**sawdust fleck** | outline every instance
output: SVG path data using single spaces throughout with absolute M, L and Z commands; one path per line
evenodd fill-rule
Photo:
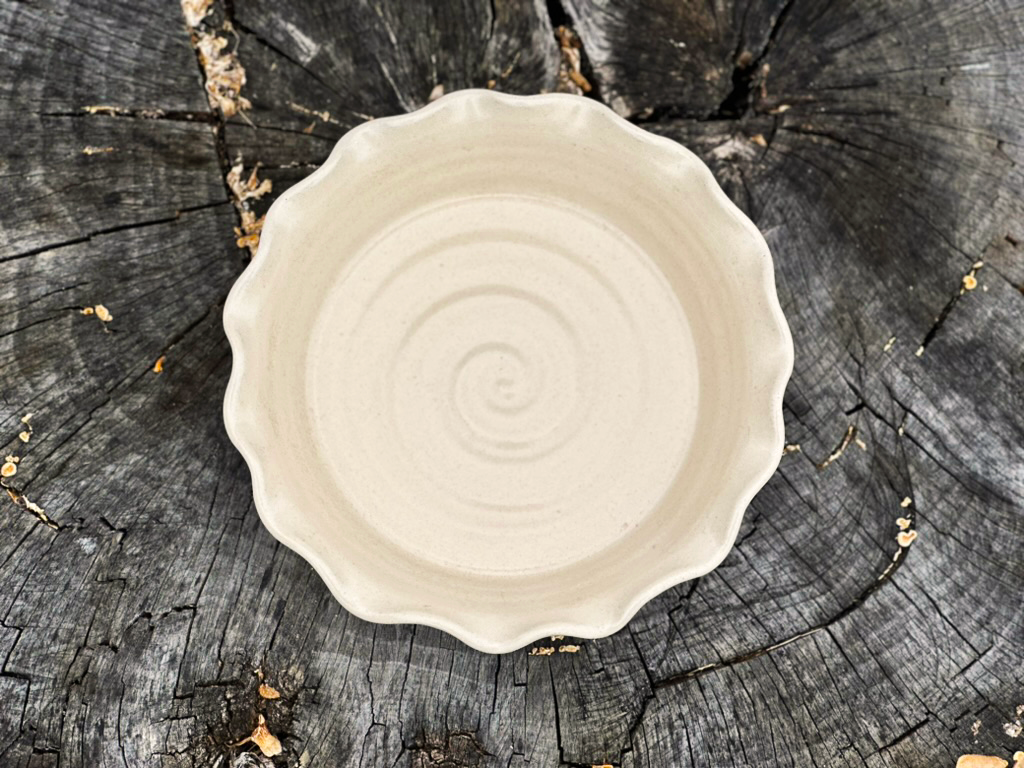
M 908 548 L 918 537 L 917 531 L 913 530 L 907 530 L 905 531 L 901 531 L 896 537 L 898 543 L 901 548 Z
M 792 453 L 801 451 L 801 444 L 786 444 L 783 449 L 783 455 L 787 455 Z
M 98 304 L 94 306 L 87 306 L 80 309 L 80 314 L 87 316 L 91 316 L 95 315 L 101 322 L 108 323 L 113 320 L 113 316 L 105 306 L 101 304 Z
M 955 768 L 1008 768 L 1009 763 L 1004 759 L 994 756 L 971 754 L 965 754 L 960 757 L 957 762 Z
M 326 110 L 315 110 L 293 102 L 289 102 L 288 105 L 292 110 L 300 114 L 314 117 L 323 122 L 338 125 L 342 125 L 339 121 L 331 116 L 330 112 Z M 368 120 L 373 119 L 371 116 L 358 114 Z
M 212 8 L 212 4 L 213 0 L 181 0 L 181 8 L 187 24 L 191 27 L 197 27 L 210 12 Z
M 110 153 L 115 151 L 115 147 L 103 147 L 87 146 L 82 149 L 82 154 L 89 156 L 97 154 Z
M 226 177 L 227 184 L 235 197 L 237 203 L 242 203 L 250 199 L 257 200 L 272 191 L 272 182 L 269 178 L 261 181 L 258 177 L 259 163 L 254 167 L 248 177 L 243 182 L 244 166 L 241 160 L 237 160 L 229 171 Z
M 962 277 L 960 295 L 976 289 L 978 285 L 978 281 L 976 275 L 978 271 L 984 266 L 984 262 L 980 260 L 973 263 L 969 272 Z
M 147 119 L 157 119 L 162 117 L 166 114 L 164 110 L 156 108 L 148 108 L 136 109 L 111 105 L 91 105 L 80 108 L 87 113 L 93 115 L 118 116 L 132 116 Z
M 923 356 L 925 349 L 926 348 L 922 345 L 914 352 L 915 356 L 919 357 L 919 358 Z
M 280 699 L 281 693 L 271 686 L 265 683 L 261 683 L 258 690 L 260 696 L 265 699 L 272 700 Z
M 261 713 L 258 717 L 258 724 L 250 736 L 232 745 L 233 746 L 240 746 L 247 743 L 252 742 L 256 744 L 264 755 L 268 757 L 273 757 L 282 753 L 282 746 L 280 740 L 271 733 L 266 724 L 265 718 Z
M 211 108 L 219 108 L 225 118 L 231 117 L 243 110 L 251 109 L 251 102 L 240 94 L 246 82 L 246 73 L 234 51 L 227 51 L 228 39 L 207 32 L 199 31 L 194 33 L 194 44 L 199 54 L 199 59 L 206 77 L 205 87 Z
M 56 522 L 49 518 L 43 509 L 37 504 L 33 502 L 27 497 L 0 481 L 0 485 L 4 488 L 12 502 L 21 507 L 33 513 L 39 521 L 43 523 L 53 530 L 59 530 L 60 526 Z
M 574 93 L 578 95 L 590 92 L 593 88 L 581 71 L 581 43 L 576 33 L 570 28 L 566 26 L 558 26 L 555 31 L 562 57 L 559 69 L 556 91 Z
M 241 218 L 241 227 L 235 227 L 234 230 L 237 237 L 236 242 L 237 247 L 242 248 L 248 248 L 251 256 L 255 256 L 259 245 L 261 233 L 265 220 L 265 215 L 257 219 L 253 212 L 246 210 L 242 210 L 240 214 Z
M 897 340 L 897 336 L 892 336 L 886 343 L 883 348 L 883 352 L 887 352 L 891 350 Z

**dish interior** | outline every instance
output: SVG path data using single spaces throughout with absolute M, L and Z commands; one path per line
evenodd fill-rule
M 479 115 L 469 101 L 448 108 L 458 115 L 421 117 L 417 132 L 386 124 L 350 134 L 337 150 L 339 167 L 279 201 L 273 240 L 289 244 L 286 257 L 265 241 L 252 291 L 263 292 L 265 314 L 250 317 L 261 374 L 252 401 L 272 423 L 275 443 L 253 448 L 271 456 L 302 512 L 287 534 L 312 552 L 344 551 L 355 572 L 382 572 L 425 612 L 449 602 L 456 583 L 462 607 L 483 617 L 518 608 L 534 622 L 557 621 L 567 606 L 591 601 L 613 621 L 626 606 L 610 603 L 607 596 L 647 588 L 657 573 L 700 567 L 729 550 L 738 520 L 736 495 L 722 494 L 723 471 L 743 461 L 752 424 L 765 422 L 772 382 L 758 382 L 749 361 L 761 343 L 778 346 L 776 328 L 758 328 L 749 318 L 769 316 L 771 279 L 768 255 L 754 228 L 739 226 L 706 169 L 674 147 L 627 132 L 610 117 L 595 121 L 588 105 L 558 121 L 548 112 L 501 101 Z M 388 609 L 394 590 L 364 585 L 378 610 Z

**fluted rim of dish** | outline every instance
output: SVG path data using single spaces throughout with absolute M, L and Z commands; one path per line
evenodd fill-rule
M 773 268 L 768 246 L 757 227 L 728 198 L 707 167 L 696 155 L 671 139 L 646 132 L 594 100 L 563 94 L 517 96 L 486 90 L 468 90 L 451 93 L 415 112 L 367 121 L 343 135 L 322 167 L 281 195 L 267 214 L 257 255 L 232 288 L 224 309 L 223 323 L 233 354 L 233 364 L 224 402 L 224 419 L 228 434 L 250 468 L 255 505 L 263 523 L 274 537 L 309 561 L 345 609 L 366 620 L 381 623 L 416 623 L 441 629 L 480 651 L 499 653 L 515 650 L 543 636 L 561 635 L 585 638 L 604 637 L 621 629 L 645 603 L 668 588 L 710 572 L 722 562 L 734 544 L 746 508 L 777 468 L 785 441 L 781 400 L 794 363 L 791 335 L 776 294 Z M 556 111 L 567 108 L 589 111 L 587 119 L 612 121 L 624 135 L 670 151 L 690 171 L 696 170 L 708 195 L 706 202 L 726 213 L 734 226 L 747 231 L 756 247 L 742 257 L 750 264 L 748 289 L 761 295 L 754 305 L 768 308 L 767 316 L 754 319 L 765 328 L 772 341 L 747 359 L 758 380 L 770 382 L 768 404 L 760 421 L 753 425 L 738 458 L 728 469 L 720 497 L 727 498 L 732 515 L 727 535 L 700 563 L 673 563 L 668 556 L 639 590 L 625 583 L 620 589 L 601 596 L 601 609 L 595 610 L 593 601 L 568 610 L 557 622 L 533 620 L 528 616 L 479 617 L 460 611 L 458 603 L 429 612 L 416 608 L 414 599 L 373 574 L 360 572 L 339 553 L 323 553 L 288 530 L 290 517 L 302 514 L 270 467 L 273 457 L 260 452 L 253 430 L 270 429 L 269 423 L 243 417 L 242 393 L 258 374 L 246 359 L 251 340 L 240 310 L 271 251 L 283 247 L 285 207 L 327 177 L 339 173 L 356 138 L 396 128 L 413 131 L 421 124 L 447 111 L 454 113 L 471 105 L 477 115 L 498 104 L 513 104 L 532 109 Z

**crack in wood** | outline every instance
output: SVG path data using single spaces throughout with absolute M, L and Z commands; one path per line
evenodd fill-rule
M 225 204 L 230 201 L 228 199 L 181 208 L 172 216 L 150 219 L 93 230 L 83 235 L 65 240 L 49 243 L 21 252 L 0 257 L 0 264 L 27 258 L 55 250 L 84 243 L 99 237 L 137 229 L 167 224 L 178 221 L 185 214 L 211 209 Z

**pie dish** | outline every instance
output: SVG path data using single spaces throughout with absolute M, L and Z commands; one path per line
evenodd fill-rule
M 223 318 L 235 359 L 223 409 L 227 431 L 250 467 L 257 510 L 270 533 L 310 562 L 346 609 L 370 621 L 432 625 L 485 652 L 507 652 L 549 634 L 591 638 L 613 634 L 658 592 L 716 568 L 734 544 L 744 509 L 779 464 L 784 438 L 780 400 L 794 360 L 790 334 L 776 296 L 770 251 L 756 227 L 730 202 L 701 160 L 675 142 L 643 131 L 591 99 L 558 94 L 522 97 L 474 89 L 450 94 L 414 113 L 370 121 L 345 134 L 322 167 L 282 195 L 269 211 L 257 255 L 230 292 Z

